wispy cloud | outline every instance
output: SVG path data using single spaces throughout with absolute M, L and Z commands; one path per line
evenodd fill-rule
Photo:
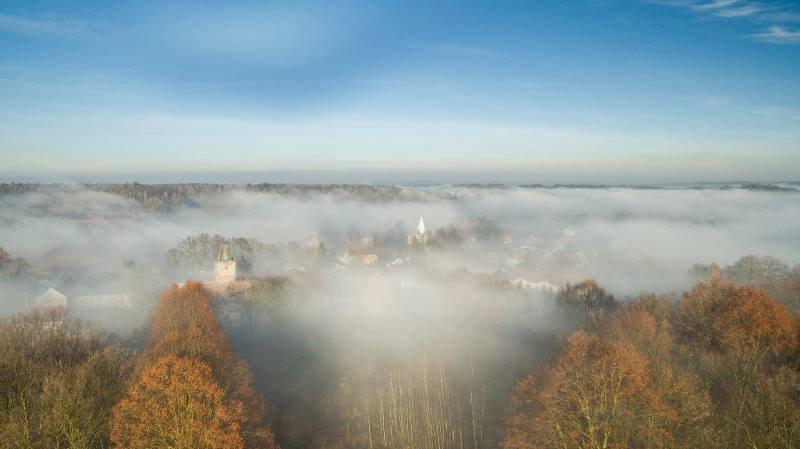
M 790 118 L 796 120 L 800 120 L 800 109 L 773 105 L 756 106 L 751 110 L 754 114 L 773 117 Z
M 751 0 L 645 0 L 650 3 L 685 8 L 698 14 L 726 19 L 748 19 L 752 22 L 776 22 L 780 23 L 800 21 L 800 12 L 797 11 L 796 4 L 788 4 L 782 1 L 774 0 L 755 1 Z M 789 44 L 800 43 L 800 30 L 794 30 L 778 25 L 772 25 L 766 31 L 748 34 L 748 36 L 760 42 L 779 44 Z
M 800 22 L 800 12 L 768 12 L 759 15 L 759 18 L 766 21 L 777 22 Z
M 795 44 L 800 43 L 800 30 L 791 30 L 782 26 L 774 25 L 769 27 L 767 31 L 759 33 L 751 34 L 755 39 L 763 42 L 781 44 Z
M 715 0 L 708 2 L 694 2 L 689 6 L 696 11 L 705 11 L 719 17 L 731 18 L 740 17 L 748 17 L 758 13 L 765 9 L 758 3 L 747 0 Z
M 82 21 L 48 18 L 30 17 L 0 13 L 0 33 L 4 32 L 18 34 L 28 36 L 53 36 L 76 35 L 91 35 L 95 33 L 96 29 L 92 24 Z
M 765 7 L 762 3 L 749 0 L 713 0 L 709 1 L 701 0 L 645 0 L 650 3 L 670 6 L 683 7 L 699 13 L 703 13 L 725 18 L 749 17 L 768 10 L 772 10 L 772 7 Z

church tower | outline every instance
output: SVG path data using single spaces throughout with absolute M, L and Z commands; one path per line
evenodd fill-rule
M 409 245 L 414 245 L 427 246 L 429 242 L 430 238 L 430 234 L 427 230 L 424 222 L 423 217 L 420 217 L 419 223 L 417 227 L 417 233 L 408 236 L 407 241 Z
M 230 283 L 236 280 L 236 263 L 232 255 L 228 244 L 223 243 L 220 247 L 214 266 L 215 276 L 215 282 L 220 283 Z

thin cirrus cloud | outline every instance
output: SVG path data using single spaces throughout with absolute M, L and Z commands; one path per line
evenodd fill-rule
M 791 4 L 780 1 L 722 0 L 648 0 L 649 3 L 686 8 L 696 13 L 726 19 L 734 19 L 749 20 L 755 22 L 773 22 L 788 23 L 800 21 L 800 14 L 797 10 L 796 4 Z M 773 24 L 763 31 L 751 33 L 747 36 L 759 42 L 775 44 L 795 44 L 800 43 L 800 30 L 791 29 L 784 26 Z
M 753 34 L 752 37 L 763 42 L 781 44 L 795 44 L 800 43 L 800 30 L 791 30 L 782 26 L 774 25 L 769 27 L 767 31 Z
M 748 17 L 765 10 L 760 4 L 746 0 L 716 0 L 703 3 L 693 2 L 689 7 L 697 11 L 706 11 L 718 17 Z
M 0 32 L 11 33 L 30 37 L 47 36 L 86 36 L 95 34 L 96 28 L 93 24 L 87 22 L 67 19 L 44 17 L 30 17 L 10 14 L 0 13 Z

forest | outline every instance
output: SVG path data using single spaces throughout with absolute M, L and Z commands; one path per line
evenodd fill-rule
M 8 448 L 141 448 L 164 447 L 198 448 L 327 447 L 356 448 L 472 448 L 501 446 L 505 448 L 747 447 L 794 448 L 800 444 L 800 318 L 791 312 L 800 304 L 800 269 L 774 278 L 769 261 L 745 259 L 724 269 L 706 266 L 706 278 L 677 298 L 648 293 L 620 302 L 592 279 L 563 286 L 555 295 L 545 317 L 560 324 L 527 332 L 512 351 L 496 329 L 521 332 L 524 326 L 494 322 L 509 317 L 506 307 L 523 316 L 535 299 L 499 279 L 466 273 L 455 275 L 471 291 L 491 292 L 501 304 L 475 304 L 465 294 L 464 305 L 480 310 L 449 318 L 448 329 L 424 329 L 425 342 L 412 335 L 398 335 L 392 345 L 359 339 L 360 328 L 347 335 L 313 321 L 314 328 L 299 335 L 289 327 L 301 325 L 291 302 L 310 301 L 301 290 L 315 287 L 289 280 L 267 279 L 255 284 L 247 300 L 256 319 L 246 328 L 223 329 L 216 316 L 220 302 L 195 282 L 163 291 L 147 327 L 124 339 L 55 309 L 12 316 L 0 324 L 1 377 L 6 393 L 2 405 L 1 439 Z
M 182 186 L 169 186 L 185 198 L 166 208 L 129 195 L 123 185 L 104 191 L 78 186 L 57 186 L 0 194 L 0 384 L 0 448 L 282 448 L 286 449 L 669 448 L 800 448 L 800 264 L 797 258 L 796 193 L 746 188 L 681 189 L 461 186 L 413 189 L 392 201 L 367 199 L 334 191 L 319 194 L 314 187 L 292 187 L 293 193 L 251 192 L 241 185 L 196 193 Z M 236 263 L 236 281 L 225 283 L 215 279 L 217 263 Z M 143 186 L 135 192 L 162 192 L 158 186 Z

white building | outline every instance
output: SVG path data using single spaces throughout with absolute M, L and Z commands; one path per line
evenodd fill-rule
M 47 308 L 56 307 L 66 309 L 67 305 L 67 297 L 60 292 L 52 288 L 49 288 L 35 299 L 35 307 L 40 308 Z
M 427 231 L 424 221 L 423 217 L 420 217 L 416 233 L 408 236 L 407 241 L 409 245 L 421 245 L 423 246 L 428 244 L 430 239 L 430 232 Z
M 80 310 L 128 310 L 132 308 L 132 303 L 128 295 L 110 294 L 102 295 L 78 296 L 70 301 L 71 309 Z
M 236 263 L 231 252 L 228 244 L 221 244 L 216 260 L 214 264 L 215 282 L 221 284 L 233 283 L 236 279 Z

